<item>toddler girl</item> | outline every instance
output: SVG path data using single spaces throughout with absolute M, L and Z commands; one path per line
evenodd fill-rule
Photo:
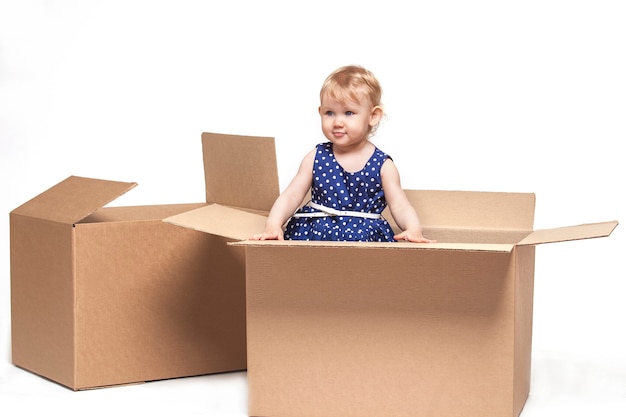
M 374 133 L 383 115 L 381 100 L 382 90 L 375 76 L 367 70 L 358 66 L 347 66 L 338 69 L 328 76 L 321 89 L 319 110 L 323 134 L 329 141 L 319 144 L 305 156 L 296 175 L 274 204 L 269 214 L 264 232 L 250 237 L 254 240 L 310 240 L 391 242 L 401 240 L 416 242 L 433 242 L 422 235 L 422 228 L 417 215 L 401 187 L 399 173 L 391 158 L 368 140 Z M 397 225 L 403 230 L 395 236 L 390 225 L 381 215 L 387 204 Z M 298 209 L 309 189 L 312 201 Z M 284 230 L 283 225 L 289 220 Z

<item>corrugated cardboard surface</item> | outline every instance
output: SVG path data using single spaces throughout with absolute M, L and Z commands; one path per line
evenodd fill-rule
M 530 369 L 530 325 L 532 318 L 532 271 L 534 247 L 524 248 L 523 253 L 398 249 L 330 248 L 282 247 L 258 245 L 247 247 L 248 369 L 250 416 L 360 417 L 389 415 L 398 416 L 517 416 L 528 394 Z
M 218 203 L 223 205 L 265 211 L 269 211 L 279 193 L 279 188 L 274 138 L 243 136 L 209 133 L 202 133 L 206 188 L 206 201 L 210 203 Z
M 74 389 L 78 389 L 245 369 L 246 365 L 245 308 L 245 270 L 243 249 L 227 245 L 228 239 L 178 227 L 162 222 L 162 217 L 202 206 L 201 205 L 148 206 L 143 210 L 124 208 L 101 209 L 83 222 L 73 226 L 12 215 L 12 277 L 13 363 Z
M 36 219 L 13 214 L 10 219 L 11 241 L 11 308 L 12 330 L 12 355 L 13 363 L 66 385 L 72 386 L 74 378 L 73 364 L 75 351 L 74 340 L 74 322 L 73 237 L 72 228 L 65 224 Z
M 534 285 L 535 259 L 535 246 L 515 247 L 515 286 L 513 306 L 514 310 L 514 354 L 513 358 L 515 378 L 514 382 L 515 386 L 513 400 L 513 410 L 512 415 L 517 415 L 522 409 L 530 392 L 531 374 L 532 339 Z
M 609 236 L 618 225 L 618 221 L 608 221 L 610 222 L 593 223 L 542 230 L 535 231 L 518 243 L 521 245 L 535 245 L 539 244 L 560 242 Z
M 423 209 L 426 235 L 438 240 L 437 244 L 332 242 L 252 241 L 233 243 L 246 248 L 247 281 L 249 415 L 255 416 L 290 417 L 446 416 L 518 417 L 530 391 L 535 244 L 608 236 L 617 225 L 615 221 L 532 232 L 534 198 L 532 194 L 408 191 L 414 203 Z
M 233 240 L 225 236 L 211 235 L 165 223 L 162 219 L 203 207 L 208 203 L 101 208 L 137 184 L 70 176 L 11 212 L 11 262 L 12 350 L 14 364 L 74 389 L 81 389 L 227 371 L 246 369 L 245 290 L 244 248 L 227 245 Z M 268 208 L 278 195 L 278 180 L 273 139 L 204 133 L 202 139 L 206 174 L 217 177 L 206 178 L 206 193 L 211 203 L 233 204 L 245 212 Z M 255 180 L 240 171 L 248 167 Z
M 176 225 L 217 235 L 239 240 L 245 240 L 257 231 L 262 231 L 265 225 L 266 217 L 258 213 L 252 213 L 216 204 L 206 206 L 168 217 L 163 221 Z
M 246 369 L 245 290 L 244 252 L 239 248 L 228 246 L 223 238 L 173 226 L 158 220 L 142 222 L 125 222 L 103 225 L 79 225 L 76 234 L 76 386 L 114 385 L 134 381 L 142 381 Z
M 74 176 L 70 176 L 12 211 L 13 213 L 29 217 L 45 219 L 68 224 L 75 223 L 136 186 L 136 183 L 110 181 Z
M 407 196 L 418 213 L 422 224 L 427 227 L 431 226 L 472 229 L 511 230 L 519 230 L 532 231 L 534 222 L 535 195 L 531 193 L 494 192 L 433 190 L 406 190 Z M 391 215 L 385 217 L 390 220 Z

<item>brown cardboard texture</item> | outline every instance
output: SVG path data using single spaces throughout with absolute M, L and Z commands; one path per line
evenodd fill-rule
M 533 231 L 535 196 L 530 193 L 439 191 L 406 191 L 421 216 L 426 236 L 439 240 L 435 244 L 266 241 L 241 241 L 230 245 L 246 247 L 249 415 L 254 416 L 281 417 L 455 416 L 514 417 L 520 414 L 530 390 L 535 244 L 608 236 L 617 225 L 617 221 L 537 231 Z M 212 227 L 208 221 L 202 227 L 208 232 Z
M 203 203 L 122 207 L 102 207 L 137 184 L 72 176 L 10 212 L 11 254 L 12 349 L 14 364 L 75 390 L 246 369 L 245 290 L 244 248 L 226 245 L 233 240 L 163 223 L 164 218 L 217 204 L 265 213 L 279 193 L 273 139 L 203 133 L 202 138 L 205 167 L 207 200 Z M 214 181 L 216 177 L 227 178 L 225 182 Z

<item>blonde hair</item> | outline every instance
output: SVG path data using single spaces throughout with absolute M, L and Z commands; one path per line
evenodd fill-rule
M 381 106 L 382 89 L 376 77 L 370 71 L 360 66 L 350 65 L 339 68 L 330 74 L 323 83 L 320 93 L 320 102 L 326 94 L 331 98 L 341 101 L 349 100 L 357 103 L 363 94 L 368 98 L 373 106 Z
M 324 82 L 320 91 L 320 103 L 325 95 L 333 99 L 342 102 L 350 101 L 354 102 L 358 102 L 365 96 L 375 108 L 377 106 L 382 109 L 382 105 L 381 101 L 382 95 L 382 89 L 379 82 L 372 72 L 358 65 L 347 65 L 339 68 L 330 74 Z M 378 126 L 374 126 L 369 130 L 372 135 Z

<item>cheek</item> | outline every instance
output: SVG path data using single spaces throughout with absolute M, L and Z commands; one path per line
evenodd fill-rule
M 362 119 L 358 122 L 358 126 L 359 126 L 361 130 L 369 130 L 371 126 L 370 125 L 370 120 L 368 119 Z M 355 124 L 356 126 L 356 123 Z

